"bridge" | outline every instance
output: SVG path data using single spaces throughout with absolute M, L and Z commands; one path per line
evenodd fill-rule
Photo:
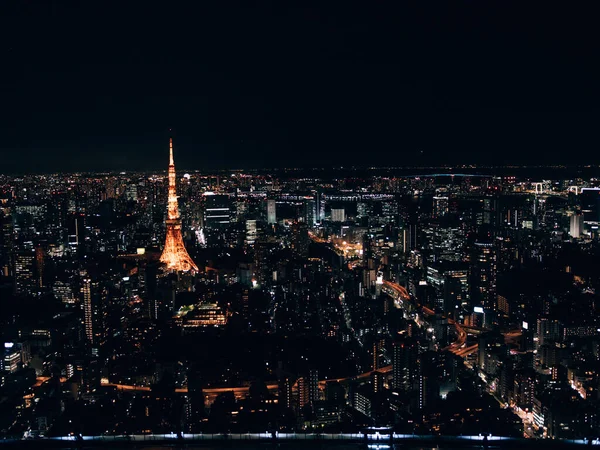
M 404 175 L 398 178 L 431 178 L 446 177 L 455 178 L 453 177 L 462 178 L 492 178 L 499 179 L 500 177 L 492 175 L 478 174 L 449 173 L 427 173 L 423 174 Z

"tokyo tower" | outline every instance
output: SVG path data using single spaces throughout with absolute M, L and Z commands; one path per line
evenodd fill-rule
M 181 231 L 181 220 L 179 215 L 176 188 L 176 177 L 173 153 L 172 137 L 170 140 L 170 159 L 168 175 L 169 180 L 168 197 L 168 216 L 166 222 L 166 238 L 164 248 L 161 256 L 160 261 L 166 265 L 168 271 L 194 272 L 198 272 L 198 268 L 186 250 L 183 241 Z

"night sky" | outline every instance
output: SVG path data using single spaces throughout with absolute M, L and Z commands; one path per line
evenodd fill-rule
M 203 1 L 175 2 L 0 0 L 0 173 L 115 169 L 120 170 L 166 169 L 169 128 L 173 128 L 178 169 L 249 168 L 293 166 L 371 166 L 474 163 L 479 164 L 509 164 L 600 163 L 600 89 L 600 28 L 594 2 L 406 2 L 402 1 L 338 2 L 258 2 Z

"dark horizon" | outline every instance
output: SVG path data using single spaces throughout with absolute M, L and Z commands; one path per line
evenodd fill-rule
M 507 176 L 513 176 L 526 179 L 552 179 L 559 177 L 567 179 L 596 177 L 600 175 L 600 164 L 557 164 L 539 165 L 531 164 L 517 165 L 463 164 L 390 166 L 369 166 L 365 165 L 337 166 L 330 167 L 305 165 L 301 166 L 233 167 L 214 167 L 200 168 L 180 167 L 176 158 L 175 161 L 177 174 L 187 173 L 208 176 L 224 175 L 237 172 L 258 175 L 272 175 L 277 177 L 292 178 L 313 176 L 324 179 L 333 179 L 341 177 L 353 178 L 358 177 L 372 177 L 377 176 L 403 178 L 445 176 L 453 174 L 461 176 L 501 178 Z M 164 167 L 156 167 L 144 169 L 132 168 L 125 169 L 105 168 L 100 167 L 89 170 L 42 170 L 36 171 L 26 170 L 7 172 L 0 172 L 0 176 L 11 178 L 25 176 L 74 175 L 89 176 L 94 175 L 155 174 L 162 173 L 167 174 L 168 170 Z
M 596 124 L 599 118 L 598 65 L 592 58 L 599 46 L 593 6 L 567 10 L 547 5 L 488 4 L 372 5 L 368 9 L 350 5 L 339 8 L 329 5 L 250 5 L 238 3 L 137 8 L 109 2 L 101 6 L 88 3 L 28 1 L 0 6 L 1 55 L 5 68 L 0 75 L 1 172 L 120 170 L 156 170 L 165 166 L 169 127 L 174 129 L 178 166 L 202 169 L 301 166 L 399 166 L 461 164 L 592 164 L 600 162 Z

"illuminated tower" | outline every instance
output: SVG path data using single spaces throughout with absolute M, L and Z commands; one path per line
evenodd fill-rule
M 87 340 L 92 344 L 94 340 L 92 296 L 92 282 L 90 278 L 86 276 L 87 277 L 83 279 L 81 291 L 84 309 L 84 317 L 85 333 Z
M 181 221 L 179 216 L 177 195 L 176 192 L 176 176 L 174 163 L 172 137 L 170 140 L 170 160 L 168 176 L 169 178 L 168 201 L 168 216 L 166 222 L 166 238 L 164 248 L 161 256 L 160 261 L 166 265 L 168 271 L 197 272 L 198 268 L 186 250 L 183 241 L 181 231 Z

